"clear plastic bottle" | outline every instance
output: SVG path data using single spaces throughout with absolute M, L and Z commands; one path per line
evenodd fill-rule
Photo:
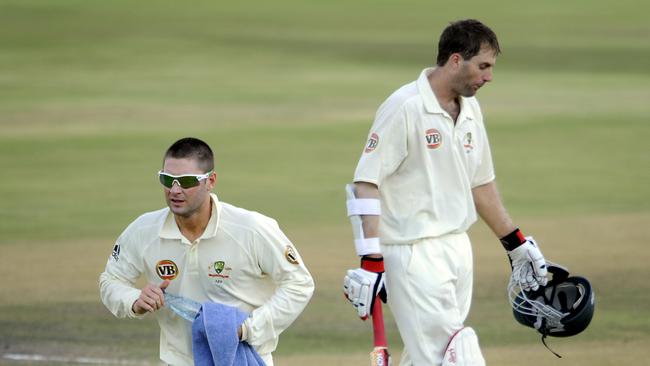
M 164 298 L 165 306 L 170 308 L 174 313 L 190 322 L 193 322 L 201 307 L 201 304 L 195 301 L 188 298 L 172 294 L 165 292 Z

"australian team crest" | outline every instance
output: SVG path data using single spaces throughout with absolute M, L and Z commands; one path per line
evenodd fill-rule
M 223 261 L 216 261 L 214 264 L 214 268 L 217 274 L 219 274 L 223 271 L 225 264 L 225 262 Z
M 229 274 L 232 269 L 231 267 L 227 267 L 225 261 L 215 261 L 209 266 L 208 271 L 208 275 L 209 277 L 225 279 L 229 278 L 230 276 Z

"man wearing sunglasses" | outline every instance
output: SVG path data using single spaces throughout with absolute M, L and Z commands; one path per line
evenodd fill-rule
M 212 151 L 206 143 L 194 138 L 184 138 L 174 143 L 165 153 L 162 170 L 158 172 L 168 208 L 144 214 L 134 221 L 119 237 L 108 260 L 105 271 L 100 275 L 100 292 L 103 303 L 117 317 L 139 318 L 154 312 L 161 329 L 160 359 L 169 365 L 193 365 L 191 324 L 165 307 L 164 292 L 186 297 L 200 303 L 211 301 L 235 307 L 251 315 L 238 328 L 239 339 L 252 345 L 267 365 L 273 365 L 271 354 L 277 346 L 279 334 L 291 324 L 302 311 L 313 294 L 314 284 L 311 276 L 293 245 L 280 229 L 276 221 L 255 212 L 245 210 L 220 201 L 212 191 L 216 182 Z M 141 289 L 135 288 L 135 283 L 142 275 L 149 283 Z

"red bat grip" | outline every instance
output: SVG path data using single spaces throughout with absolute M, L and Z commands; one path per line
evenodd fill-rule
M 381 300 L 377 295 L 373 309 L 372 314 L 374 346 L 377 347 L 387 347 L 387 342 L 385 333 L 384 322 Z

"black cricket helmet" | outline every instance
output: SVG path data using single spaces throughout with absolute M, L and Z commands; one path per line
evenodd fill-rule
M 519 284 L 511 279 L 508 287 L 509 299 L 512 306 L 515 319 L 522 325 L 536 329 L 543 336 L 566 337 L 575 335 L 587 328 L 593 316 L 595 304 L 595 295 L 591 285 L 586 278 L 578 276 L 569 276 L 568 270 L 556 264 L 548 262 L 548 272 L 553 275 L 546 286 L 541 287 L 535 291 L 523 291 Z

